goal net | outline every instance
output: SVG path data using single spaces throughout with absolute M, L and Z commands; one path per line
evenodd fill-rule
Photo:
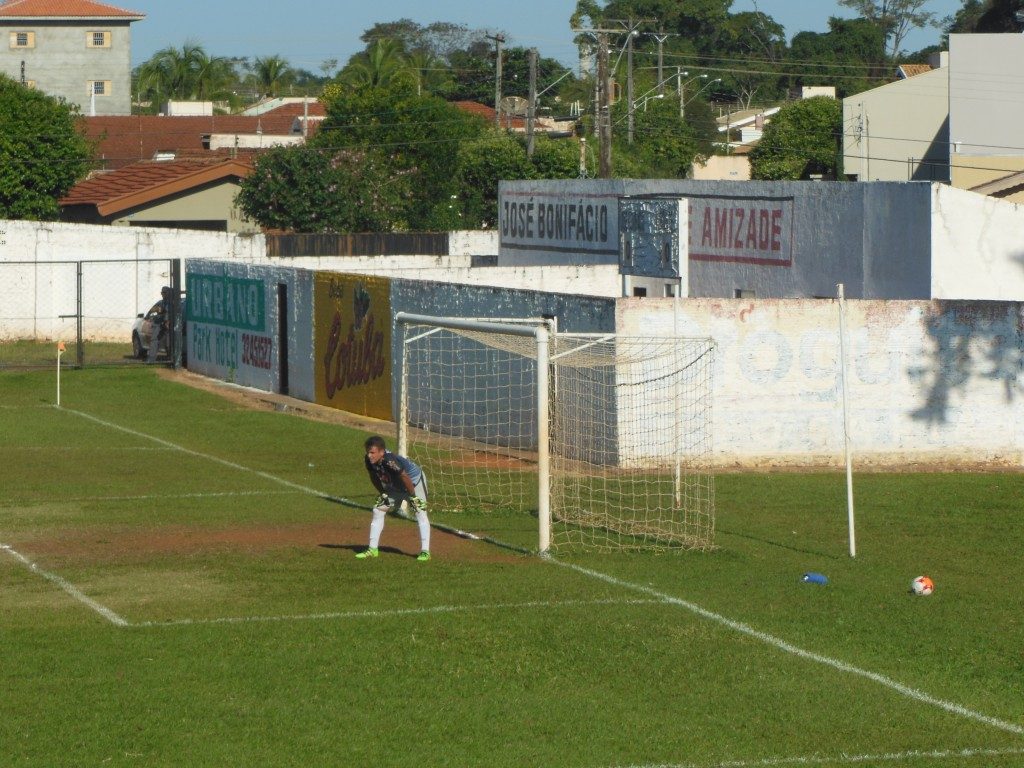
M 711 380 L 714 345 L 710 339 L 666 338 L 628 338 L 612 335 L 550 334 L 545 324 L 515 324 L 397 314 L 403 333 L 399 411 L 399 450 L 424 467 L 429 479 L 429 508 L 441 520 L 456 515 L 509 516 L 536 523 L 534 541 L 538 550 L 702 549 L 712 547 L 714 535 L 714 487 L 711 469 Z

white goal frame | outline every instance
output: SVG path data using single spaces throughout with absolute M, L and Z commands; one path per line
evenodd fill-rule
M 453 512 L 485 508 L 532 511 L 536 504 L 538 552 L 546 555 L 556 544 L 604 549 L 708 549 L 714 545 L 714 481 L 711 469 L 711 399 L 715 342 L 707 338 L 621 336 L 615 333 L 555 333 L 555 321 L 544 318 L 488 319 L 442 317 L 399 312 L 395 316 L 397 351 L 397 451 L 419 462 L 409 451 L 424 448 L 426 461 L 438 445 L 455 446 L 482 457 L 492 455 L 533 465 L 534 480 L 489 483 L 463 496 L 459 482 L 452 484 L 440 508 Z M 473 469 L 456 456 L 448 470 L 461 477 L 464 470 L 487 482 L 489 469 Z M 594 413 L 611 415 L 611 420 L 577 420 Z M 519 470 L 512 466 L 506 478 L 517 478 Z M 591 430 L 577 431 L 578 424 L 595 425 Z M 495 399 L 474 396 L 494 391 Z M 486 389 L 474 389 L 479 376 Z M 462 336 L 468 346 L 451 343 Z
M 437 317 L 398 312 L 395 316 L 396 325 L 428 325 L 443 328 L 498 333 L 533 338 L 536 344 L 537 396 L 538 487 L 538 549 L 543 554 L 550 550 L 551 525 L 550 498 L 549 379 L 549 324 L 544 322 L 533 325 L 489 322 L 457 318 Z M 406 339 L 403 332 L 401 341 L 402 359 L 399 388 L 398 450 L 401 455 L 405 455 L 408 448 L 408 372 L 405 362 L 406 350 L 411 339 Z

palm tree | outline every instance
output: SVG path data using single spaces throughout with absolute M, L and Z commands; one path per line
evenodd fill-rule
M 236 77 L 231 61 L 223 57 L 210 57 L 198 43 L 188 41 L 180 48 L 170 47 L 160 50 L 138 68 L 138 87 L 140 98 L 151 101 L 156 106 L 170 99 L 193 100 L 212 100 L 224 97 L 231 81 Z
M 263 96 L 275 96 L 292 81 L 294 73 L 288 61 L 277 55 L 266 57 L 259 57 L 254 60 L 253 71 L 257 86 Z
M 375 41 L 364 51 L 352 57 L 347 65 L 338 76 L 338 81 L 353 88 L 387 85 L 396 75 L 409 69 L 400 42 L 387 38 L 382 38 Z
M 428 52 L 424 51 L 417 51 L 407 56 L 406 61 L 408 70 L 417 76 L 418 94 L 422 95 L 425 92 L 432 94 L 440 94 L 447 90 L 453 82 L 448 69 L 442 61 Z

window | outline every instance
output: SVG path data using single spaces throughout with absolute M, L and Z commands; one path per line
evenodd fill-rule
M 664 283 L 664 297 L 677 297 L 679 294 L 679 283 Z
M 737 288 L 733 290 L 734 298 L 739 299 L 756 298 L 756 292 L 751 289 L 743 289 Z
M 110 95 L 111 89 L 111 81 L 107 80 L 100 80 L 96 81 L 89 81 L 89 91 L 92 95 L 101 96 L 105 96 Z
M 633 287 L 633 297 L 647 297 L 647 287 Z
M 24 32 L 12 31 L 10 34 L 10 48 L 35 48 L 35 32 Z
M 111 48 L 111 33 L 108 31 L 91 31 L 86 33 L 86 46 L 89 48 Z

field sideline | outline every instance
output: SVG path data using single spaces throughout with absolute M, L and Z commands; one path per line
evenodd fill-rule
M 844 479 L 840 474 L 725 475 L 718 478 L 718 548 L 711 553 L 529 556 L 519 551 L 536 541 L 532 517 L 456 515 L 433 533 L 435 560 L 418 564 L 415 525 L 389 518 L 379 561 L 358 562 L 351 555 L 364 545 L 373 491 L 361 466 L 362 430 L 254 409 L 159 378 L 151 368 L 72 371 L 65 375 L 61 409 L 54 407 L 52 372 L 2 373 L 0 532 L 0 680 L 0 744 L 11 765 L 412 765 L 733 768 L 785 765 L 1024 766 L 1024 605 L 1015 584 L 1024 537 L 1020 519 L 1024 474 L 857 475 L 858 558 L 846 557 Z M 937 580 L 935 596 L 914 599 L 906 588 L 922 572 Z M 511 543 L 512 549 L 451 534 L 452 528 Z M 800 583 L 809 569 L 830 575 L 826 587 Z

